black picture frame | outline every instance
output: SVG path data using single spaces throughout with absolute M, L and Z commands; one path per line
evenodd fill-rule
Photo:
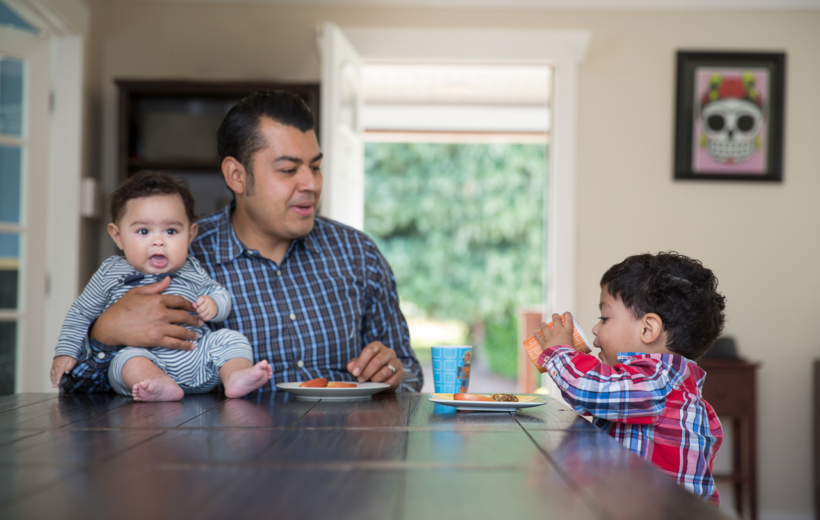
M 767 52 L 728 52 L 678 51 L 677 57 L 674 179 L 703 180 L 782 181 L 785 67 L 786 63 L 785 53 Z

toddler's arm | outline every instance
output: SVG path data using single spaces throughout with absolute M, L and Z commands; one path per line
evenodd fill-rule
M 580 353 L 570 347 L 561 345 L 546 349 L 538 359 L 562 391 L 563 396 L 576 412 L 588 414 L 611 421 L 638 424 L 655 424 L 659 418 L 669 393 L 678 386 L 682 374 L 678 365 L 682 361 L 673 359 L 671 363 L 663 363 L 654 358 L 645 358 L 628 365 L 620 363 L 610 367 L 594 356 Z
M 218 308 L 213 298 L 203 295 L 198 298 L 194 304 L 194 306 L 200 318 L 205 321 L 211 321 L 218 315 Z
M 56 348 L 56 356 L 67 356 L 77 360 L 84 360 L 87 350 L 86 342 L 89 328 L 105 309 L 108 297 L 108 291 L 112 282 L 107 280 L 105 274 L 113 262 L 113 257 L 105 261 L 94 274 L 82 293 L 70 308 L 64 321 Z
M 50 378 L 52 383 L 52 387 L 55 388 L 59 387 L 63 375 L 69 374 L 77 363 L 77 360 L 69 356 L 56 356 L 53 361 L 50 373 Z
M 199 295 L 195 307 L 200 315 L 205 321 L 222 322 L 229 316 L 231 309 L 231 296 L 228 290 L 212 279 L 196 259 L 189 256 L 188 260 L 190 261 L 198 275 L 197 280 L 199 284 Z M 199 310 L 200 299 L 204 296 L 210 297 L 213 301 L 217 310 L 211 319 L 204 318 Z

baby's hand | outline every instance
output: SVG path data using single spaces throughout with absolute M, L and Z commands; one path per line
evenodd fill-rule
M 63 375 L 70 373 L 78 361 L 70 356 L 62 356 L 57 356 L 54 358 L 50 372 L 50 377 L 52 384 L 52 388 L 58 388 Z
M 549 328 L 546 323 L 542 323 L 540 330 L 536 331 L 534 335 L 543 350 L 559 345 L 567 345 L 572 346 L 573 342 L 573 319 L 571 313 L 567 312 L 563 316 L 563 324 L 562 317 L 557 314 L 553 314 L 553 329 Z
M 218 310 L 215 302 L 210 296 L 200 296 L 193 305 L 199 316 L 201 318 L 205 321 L 209 321 L 216 317 Z

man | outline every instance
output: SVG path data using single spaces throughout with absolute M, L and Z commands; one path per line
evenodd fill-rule
M 387 263 L 371 240 L 364 233 L 316 215 L 322 192 L 321 151 L 315 134 L 313 114 L 300 98 L 292 93 L 267 91 L 246 97 L 226 115 L 217 135 L 224 179 L 235 196 L 231 206 L 200 221 L 200 231 L 190 250 L 214 279 L 233 293 L 233 312 L 222 325 L 244 334 L 253 346 L 255 362 L 266 358 L 274 368 L 273 379 L 264 389 L 275 389 L 275 383 L 324 377 L 329 379 L 386 382 L 393 391 L 419 391 L 424 377 L 409 342 L 408 327 L 399 309 L 394 277 Z M 62 383 L 63 392 L 107 390 L 107 380 L 102 376 L 119 345 L 190 349 L 196 334 L 179 324 L 202 325 L 189 302 L 178 296 L 161 294 L 170 281 L 163 281 L 131 290 L 98 318 L 89 331 L 89 354 Z

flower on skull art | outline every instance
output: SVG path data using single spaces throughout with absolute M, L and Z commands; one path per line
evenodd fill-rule
M 707 149 L 710 155 L 715 161 L 727 164 L 746 162 L 760 147 L 760 135 L 764 119 L 763 99 L 756 87 L 754 75 L 748 72 L 739 76 L 731 77 L 715 74 L 710 77 L 709 90 L 703 95 L 700 105 L 700 118 L 703 132 L 701 137 L 700 146 Z

